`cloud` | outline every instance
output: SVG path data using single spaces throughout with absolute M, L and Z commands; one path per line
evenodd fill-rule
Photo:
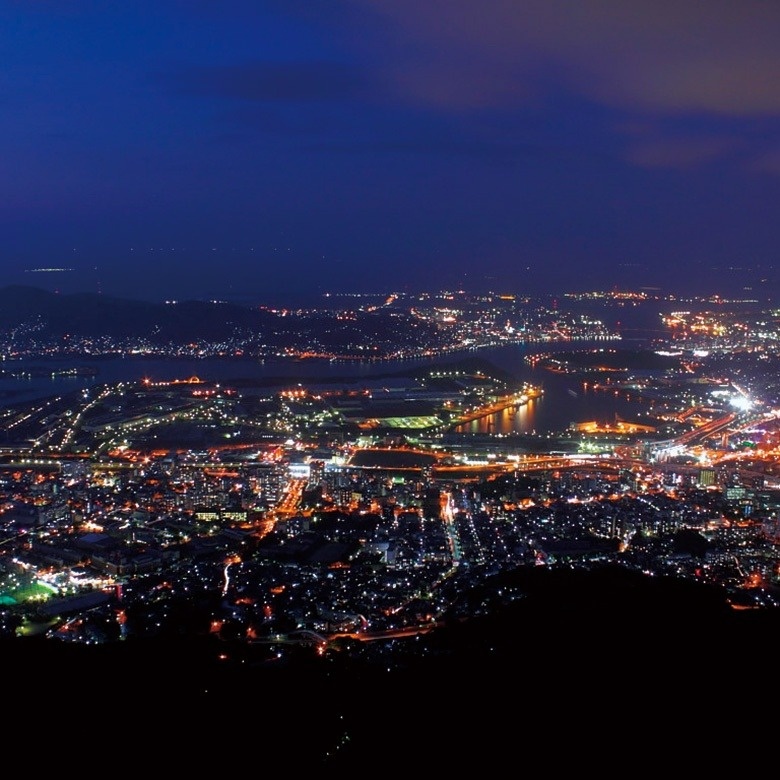
M 255 62 L 223 66 L 193 66 L 165 76 L 164 80 L 177 91 L 188 95 L 234 99 L 255 102 L 303 102 L 352 99 L 363 97 L 366 93 L 366 81 L 360 70 L 351 66 L 332 62 Z
M 734 149 L 736 145 L 730 138 L 681 138 L 677 137 L 665 138 L 660 137 L 632 142 L 627 148 L 626 158 L 635 165 L 650 168 L 690 168 L 722 158 Z
M 780 4 L 761 0 L 538 0 L 389 0 L 347 0 L 353 6 L 383 19 L 392 48 L 384 64 L 387 77 L 407 99 L 458 109 L 505 105 L 508 97 L 519 103 L 529 100 L 544 83 L 553 84 L 608 106 L 656 114 L 675 115 L 695 112 L 744 117 L 774 115 L 780 111 Z
M 747 169 L 752 172 L 776 175 L 780 175 L 780 148 L 774 148 L 758 156 L 748 164 Z

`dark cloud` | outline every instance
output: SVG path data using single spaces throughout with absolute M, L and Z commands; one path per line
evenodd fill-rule
M 332 62 L 256 62 L 222 66 L 208 66 L 190 67 L 162 78 L 174 89 L 184 94 L 207 97 L 218 97 L 258 102 L 268 101 L 295 102 L 346 100 L 364 97 L 367 93 L 367 86 L 363 74 L 353 66 Z

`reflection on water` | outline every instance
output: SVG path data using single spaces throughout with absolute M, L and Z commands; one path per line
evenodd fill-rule
M 259 361 L 244 359 L 176 359 L 140 358 L 113 358 L 95 361 L 96 376 L 64 376 L 60 373 L 78 361 L 63 359 L 43 361 L 11 361 L 15 370 L 33 368 L 32 376 L 25 379 L 0 376 L 0 407 L 23 404 L 42 398 L 119 381 L 141 381 L 145 376 L 155 381 L 198 376 L 207 381 L 254 380 L 277 381 L 283 386 L 293 380 L 313 385 L 325 381 L 364 386 L 377 381 L 399 385 L 414 383 L 405 372 L 425 365 L 435 369 L 455 359 L 439 358 L 408 361 L 334 364 L 320 361 Z M 517 407 L 512 407 L 456 427 L 457 432 L 492 434 L 563 432 L 574 422 L 596 421 L 606 423 L 614 421 L 616 414 L 626 421 L 640 421 L 649 408 L 649 401 L 628 400 L 624 395 L 589 390 L 570 375 L 553 373 L 528 365 L 524 359 L 531 348 L 514 345 L 479 351 L 479 356 L 516 378 L 518 385 L 526 382 L 542 389 L 543 395 Z
M 516 407 L 507 407 L 500 411 L 484 417 L 476 419 L 455 427 L 453 431 L 457 433 L 506 434 L 514 432 L 521 433 L 536 433 L 537 427 L 538 409 L 542 399 L 531 399 L 526 403 Z
M 576 423 L 595 421 L 601 424 L 616 423 L 618 418 L 628 422 L 648 422 L 647 417 L 652 411 L 652 405 L 649 401 L 620 392 L 597 391 L 578 384 L 570 377 L 534 369 L 525 379 L 543 390 L 543 395 L 517 407 L 507 407 L 501 411 L 457 426 L 453 430 L 458 433 L 505 435 L 516 433 L 534 434 L 565 431 Z

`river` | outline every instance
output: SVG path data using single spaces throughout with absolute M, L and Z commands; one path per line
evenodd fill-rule
M 311 387 L 335 382 L 363 387 L 392 384 L 398 386 L 410 383 L 403 376 L 404 371 L 423 366 L 438 367 L 457 361 L 461 356 L 450 356 L 402 361 L 340 362 L 313 360 L 253 360 L 242 358 L 179 359 L 139 357 L 114 357 L 89 360 L 53 358 L 47 359 L 7 360 L 0 363 L 0 407 L 18 408 L 39 399 L 101 385 L 124 381 L 184 379 L 193 376 L 212 382 L 262 383 L 271 388 L 289 386 L 292 381 Z M 477 355 L 516 377 L 518 382 L 527 382 L 543 389 L 542 396 L 516 408 L 510 408 L 459 427 L 461 431 L 499 434 L 560 432 L 568 428 L 571 423 L 589 421 L 612 422 L 616 414 L 626 420 L 640 420 L 649 408 L 649 402 L 628 398 L 624 395 L 586 390 L 575 377 L 555 373 L 528 365 L 524 358 L 533 352 L 555 349 L 587 348 L 595 345 L 563 343 L 558 346 L 511 345 L 480 350 L 467 354 Z M 64 376 L 62 372 L 77 366 L 90 368 L 94 374 Z M 11 377 L 25 371 L 30 373 L 24 377 Z

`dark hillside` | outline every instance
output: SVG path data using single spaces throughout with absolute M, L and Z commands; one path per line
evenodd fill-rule
M 414 350 L 438 337 L 435 324 L 424 325 L 410 315 L 357 311 L 345 316 L 338 310 L 278 311 L 261 307 L 250 307 L 217 301 L 189 301 L 153 303 L 88 293 L 63 295 L 23 286 L 0 287 L 0 333 L 13 334 L 13 342 L 18 350 L 33 349 L 35 345 L 77 343 L 79 339 L 133 339 L 137 344 L 168 345 L 189 345 L 208 342 L 242 349 L 285 350 L 370 357 L 379 357 L 396 352 L 401 344 Z
M 201 637 L 162 642 L 140 640 L 105 646 L 71 646 L 37 639 L 9 640 L 1 647 L 6 670 L 15 670 L 12 728 L 44 711 L 60 713 L 57 739 L 98 741 L 131 731 L 146 734 L 142 744 L 193 768 L 228 751 L 241 768 L 267 762 L 290 769 L 367 767 L 391 758 L 397 767 L 412 762 L 420 769 L 452 770 L 476 762 L 497 766 L 536 754 L 543 743 L 546 756 L 558 766 L 580 762 L 570 750 L 595 752 L 605 761 L 617 745 L 654 735 L 653 761 L 689 748 L 709 729 L 722 726 L 733 701 L 751 721 L 766 715 L 774 703 L 777 685 L 770 671 L 780 614 L 730 611 L 716 591 L 675 580 L 657 580 L 619 569 L 596 572 L 530 572 L 506 587 L 522 586 L 526 596 L 481 618 L 454 623 L 437 634 L 366 655 L 339 652 L 321 659 L 306 651 L 278 662 L 252 663 L 228 643 Z M 197 728 L 200 735 L 185 751 L 171 743 L 171 733 Z
M 179 341 L 185 339 L 230 337 L 237 329 L 260 328 L 270 320 L 270 315 L 261 311 L 224 303 L 214 302 L 186 301 L 174 304 L 158 304 L 87 293 L 66 295 L 45 292 L 37 289 L 19 286 L 0 288 L 0 329 L 14 328 L 21 323 L 38 323 L 43 331 L 53 336 L 73 335 L 78 336 L 108 335 L 117 338 L 129 336 L 147 337 L 155 341 Z

